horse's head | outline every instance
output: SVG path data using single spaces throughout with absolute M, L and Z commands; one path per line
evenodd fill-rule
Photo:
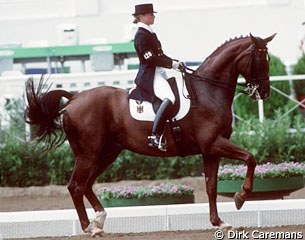
M 268 54 L 267 43 L 273 39 L 276 34 L 264 39 L 257 37 L 255 37 L 250 34 L 250 38 L 252 43 L 248 49 L 247 54 L 243 54 L 242 57 L 238 63 L 238 68 L 240 69 L 240 73 L 243 75 L 246 80 L 250 97 L 255 100 L 268 98 L 270 94 L 269 68 L 269 58 Z

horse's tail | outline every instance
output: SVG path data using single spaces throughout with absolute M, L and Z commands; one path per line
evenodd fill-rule
M 65 105 L 61 104 L 61 98 L 64 97 L 70 100 L 73 94 L 63 90 L 58 90 L 48 91 L 48 89 L 44 91 L 45 82 L 42 76 L 35 90 L 33 78 L 29 78 L 26 82 L 26 94 L 28 105 L 25 111 L 25 122 L 29 124 L 37 127 L 37 131 L 31 136 L 38 139 L 38 141 L 47 140 L 46 150 L 56 147 L 60 146 L 65 140 L 63 128 L 62 124 L 60 120 L 61 111 Z

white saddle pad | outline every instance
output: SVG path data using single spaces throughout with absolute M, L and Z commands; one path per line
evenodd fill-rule
M 140 102 L 136 100 L 132 99 L 129 99 L 130 113 L 133 118 L 140 121 L 154 121 L 155 115 L 153 108 L 152 103 L 151 103 L 147 101 Z M 173 119 L 178 120 L 180 120 L 186 116 L 189 111 L 190 107 L 190 99 L 184 96 L 188 96 L 188 92 L 183 80 L 181 76 L 180 78 L 176 79 L 179 94 L 180 104 L 180 108 L 177 114 L 173 118 Z M 130 90 L 130 94 L 134 89 L 134 88 Z

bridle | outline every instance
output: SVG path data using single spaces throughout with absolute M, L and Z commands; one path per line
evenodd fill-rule
M 267 76 L 261 74 L 260 67 L 262 61 L 264 57 L 267 58 L 267 64 L 269 64 L 269 59 L 268 51 L 267 47 L 261 48 L 257 48 L 254 44 L 250 51 L 250 55 L 248 63 L 246 67 L 250 67 L 249 66 L 250 63 L 251 71 L 252 75 L 251 78 L 245 77 L 247 83 L 246 84 L 247 88 L 244 90 L 246 95 L 250 96 L 248 97 L 253 97 L 255 94 L 255 99 L 257 100 L 261 99 L 260 93 L 259 93 L 258 89 L 262 82 L 269 80 L 269 75 L 267 71 Z
M 213 85 L 232 90 L 236 91 L 251 97 L 255 96 L 255 99 L 261 99 L 258 89 L 261 82 L 269 79 L 269 74 L 266 76 L 260 76 L 259 66 L 262 60 L 261 53 L 263 53 L 267 60 L 269 64 L 269 59 L 268 52 L 267 48 L 256 48 L 254 43 L 250 50 L 250 55 L 248 52 L 245 54 L 249 54 L 248 62 L 245 68 L 251 67 L 251 72 L 253 75 L 251 78 L 245 77 L 246 83 L 246 88 L 242 89 L 237 88 L 236 84 L 223 81 L 205 76 L 200 76 L 194 72 L 196 71 L 184 65 L 179 68 L 180 71 L 184 80 L 186 79 L 186 75 L 190 75 L 198 80 L 206 82 Z M 237 85 L 244 87 L 245 84 L 237 83 Z

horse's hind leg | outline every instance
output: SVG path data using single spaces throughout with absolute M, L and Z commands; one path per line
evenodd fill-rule
M 100 154 L 100 157 L 95 169 L 91 172 L 90 176 L 86 185 L 86 190 L 85 195 L 88 200 L 96 212 L 103 211 L 104 209 L 100 202 L 93 191 L 92 187 L 96 179 L 119 155 L 122 149 L 121 147 L 115 147 L 111 148 L 108 148 L 108 152 Z
M 98 235 L 103 232 L 104 220 L 105 222 L 106 216 L 106 212 L 104 208 L 98 199 L 92 188 L 93 185 L 97 177 L 115 160 L 121 151 L 122 149 L 119 147 L 115 147 L 111 148 L 108 148 L 108 152 L 106 153 L 101 154 L 101 156 L 98 163 L 97 162 L 97 167 L 92 171 L 87 183 L 86 188 L 85 195 L 88 200 L 94 209 L 96 213 L 96 217 L 92 223 L 85 230 L 85 231 L 90 232 L 92 237 L 93 236 Z
M 205 155 L 203 156 L 204 164 L 204 176 L 206 184 L 206 189 L 208 196 L 209 202 L 210 222 L 211 222 L 213 226 L 228 227 L 230 226 L 226 224 L 219 218 L 217 208 L 216 202 L 217 196 L 217 178 L 218 170 L 220 159 L 219 157 L 209 155 Z
M 90 173 L 95 166 L 88 161 L 83 160 L 87 158 L 85 156 L 77 155 L 79 156 L 75 156 L 75 164 L 72 176 L 68 185 L 68 189 L 72 198 L 74 204 L 77 211 L 82 229 L 85 230 L 88 226 L 90 222 L 89 221 L 85 207 L 83 197 L 85 193 L 87 180 Z
M 79 150 L 74 151 L 75 155 L 75 164 L 73 173 L 70 181 L 68 185 L 69 190 L 76 209 L 79 217 L 81 226 L 83 231 L 92 233 L 92 235 L 96 235 L 102 232 L 103 223 L 106 217 L 106 214 L 102 205 L 94 193 L 92 189 L 93 184 L 96 179 L 101 173 L 105 169 L 114 161 L 122 149 L 118 147 L 112 148 L 108 145 L 104 147 L 108 152 L 103 152 L 99 154 L 81 154 Z M 99 223 L 94 222 L 93 226 L 91 225 L 87 215 L 85 207 L 83 198 L 85 195 L 97 214 L 97 218 L 99 218 Z M 74 146 L 73 144 L 70 145 Z

